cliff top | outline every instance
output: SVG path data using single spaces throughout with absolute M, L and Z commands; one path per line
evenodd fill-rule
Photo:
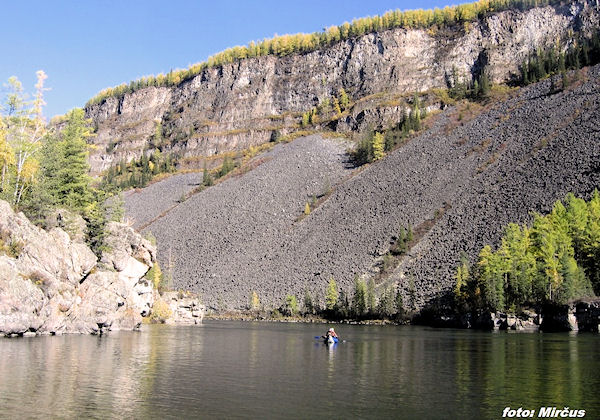
M 302 33 L 278 36 L 258 42 L 253 41 L 245 46 L 235 46 L 209 57 L 207 61 L 191 65 L 186 69 L 175 70 L 168 73 L 145 77 L 113 87 L 104 89 L 86 103 L 86 107 L 100 103 L 110 97 L 118 97 L 151 86 L 175 86 L 196 76 L 206 69 L 248 58 L 267 56 L 281 57 L 293 54 L 301 54 L 328 47 L 342 41 L 374 32 L 398 28 L 411 29 L 427 29 L 435 27 L 447 27 L 467 24 L 489 14 L 511 9 L 526 10 L 531 8 L 561 3 L 561 0 L 481 0 L 471 3 L 425 10 L 421 9 L 404 11 L 396 10 L 387 12 L 382 15 L 355 19 L 351 23 L 345 22 L 338 26 L 331 26 L 323 31 L 310 34 Z

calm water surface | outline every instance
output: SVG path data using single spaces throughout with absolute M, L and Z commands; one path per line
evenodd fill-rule
M 500 418 L 505 407 L 537 409 L 546 406 L 586 410 L 585 418 L 600 419 L 600 335 L 491 333 L 414 327 L 339 326 L 335 329 L 346 342 L 329 347 L 313 338 L 326 330 L 326 325 L 223 322 L 206 321 L 203 326 L 185 327 L 148 326 L 141 332 L 120 332 L 101 337 L 75 336 L 0 339 L 0 418 L 313 418 L 319 416 L 338 418 Z

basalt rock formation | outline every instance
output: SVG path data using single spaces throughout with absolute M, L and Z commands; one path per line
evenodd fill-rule
M 298 129 L 300 115 L 343 87 L 355 100 L 379 93 L 407 94 L 434 88 L 447 88 L 452 81 L 453 74 L 470 81 L 485 69 L 493 82 L 504 82 L 515 78 L 523 61 L 535 50 L 560 43 L 563 49 L 574 41 L 572 34 L 588 35 L 599 27 L 599 12 L 597 1 L 580 0 L 523 11 L 506 11 L 493 14 L 471 23 L 436 29 L 393 29 L 352 38 L 313 52 L 282 57 L 269 56 L 245 59 L 233 63 L 206 69 L 193 78 L 173 87 L 150 87 L 119 97 L 110 97 L 86 108 L 86 115 L 92 118 L 97 128 L 96 147 L 90 157 L 92 172 L 97 174 L 122 160 L 130 160 L 158 148 L 167 153 L 175 153 L 190 160 L 242 149 L 268 141 L 275 130 L 285 133 Z M 357 129 L 357 113 L 352 112 L 341 120 L 336 129 L 342 131 Z M 392 120 L 403 114 L 404 108 L 393 107 L 386 117 Z M 376 102 L 372 106 L 380 110 L 390 105 Z M 157 127 L 162 135 L 156 136 Z M 385 121 L 374 121 L 380 125 Z

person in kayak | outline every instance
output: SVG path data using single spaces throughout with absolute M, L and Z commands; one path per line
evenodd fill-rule
M 330 328 L 327 333 L 326 332 L 325 338 L 329 338 L 329 336 L 334 336 L 332 337 L 338 338 L 338 336 L 336 332 L 335 333 L 334 328 Z

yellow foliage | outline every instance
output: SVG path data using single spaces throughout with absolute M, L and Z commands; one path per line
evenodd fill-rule
M 33 158 L 28 158 L 23 165 L 20 172 L 22 179 L 26 182 L 32 182 L 36 173 L 39 168 L 39 163 L 37 159 Z
M 157 260 L 154 264 L 154 270 L 153 277 L 152 281 L 153 281 L 154 288 L 158 290 L 159 287 L 162 279 L 162 271 L 158 262 Z
M 433 26 L 450 25 L 457 23 L 468 23 L 487 13 L 502 11 L 512 7 L 520 8 L 531 7 L 531 0 L 479 0 L 481 1 L 455 6 L 447 6 L 442 9 L 426 10 L 421 9 L 402 11 L 398 10 L 388 11 L 384 15 L 354 19 L 351 23 L 345 22 L 341 25 L 328 27 L 324 31 L 308 34 L 302 33 L 278 36 L 258 42 L 251 41 L 247 46 L 235 46 L 209 57 L 206 62 L 190 65 L 188 69 L 172 71 L 166 75 L 146 76 L 127 84 L 105 89 L 89 101 L 87 105 L 97 104 L 112 96 L 117 97 L 130 92 L 150 86 L 173 86 L 196 76 L 205 69 L 223 65 L 246 58 L 270 55 L 283 56 L 299 52 L 309 52 L 351 37 L 360 36 L 370 32 L 396 28 L 419 28 L 428 29 Z M 539 6 L 548 4 L 551 0 L 537 0 L 535 4 Z M 468 30 L 468 24 L 463 27 Z
M 164 323 L 168 319 L 172 317 L 173 313 L 171 309 L 168 304 L 161 299 L 157 299 L 154 303 L 150 317 L 151 321 L 160 323 Z
M 259 309 L 260 305 L 260 303 L 258 295 L 256 291 L 252 291 L 252 293 L 250 305 L 251 309 L 255 310 Z

